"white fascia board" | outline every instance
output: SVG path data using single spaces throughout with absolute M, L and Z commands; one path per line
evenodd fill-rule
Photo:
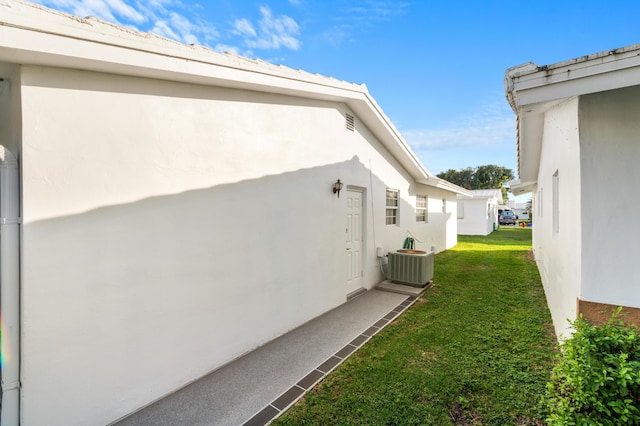
M 357 116 L 367 127 L 371 132 L 377 136 L 389 151 L 411 175 L 417 182 L 429 180 L 432 176 L 416 156 L 397 129 L 372 97 L 365 92 L 363 102 L 346 102 Z
M 429 179 L 418 181 L 419 183 L 441 189 L 458 194 L 467 196 L 472 198 L 473 194 L 472 191 L 466 189 L 445 180 L 432 175 L 427 178 Z
M 350 107 L 359 118 L 385 146 L 416 181 L 426 181 L 433 178 L 411 150 L 400 134 L 370 95 L 365 85 L 350 83 L 323 76 L 234 55 L 218 53 L 202 46 L 186 45 L 148 33 L 141 33 L 93 18 L 84 19 L 18 0 L 0 0 L 0 62 L 58 67 L 206 85 L 210 85 L 344 103 Z
M 513 102 L 512 106 L 522 106 L 562 99 L 592 93 L 636 85 L 640 84 L 640 45 L 633 45 L 628 47 L 595 54 L 561 62 L 551 65 L 539 67 L 532 63 L 526 64 L 507 70 L 505 84 L 508 95 L 512 95 Z
M 4 21 L 0 25 L 0 61 L 29 65 L 39 65 L 69 68 L 198 84 L 210 85 L 309 97 L 325 100 L 341 100 L 366 93 L 366 87 L 350 83 L 341 82 L 327 77 L 318 77 L 301 72 L 280 72 L 266 68 L 253 67 L 241 61 L 234 64 L 230 55 L 222 54 L 195 46 L 180 45 L 180 52 L 169 52 L 165 49 L 153 51 L 146 45 L 146 50 L 126 45 L 117 45 L 106 42 L 78 38 L 72 34 L 51 33 L 40 29 L 8 25 Z
M 640 45 L 636 44 L 622 48 L 590 55 L 541 67 L 531 62 L 508 69 L 505 76 L 505 88 L 506 96 L 517 117 L 516 139 L 518 162 L 518 176 L 524 181 L 531 181 L 537 179 L 543 127 L 544 112 L 554 105 L 573 97 L 631 86 L 640 85 Z
M 473 195 L 469 196 L 462 194 L 458 194 L 457 197 L 460 200 L 482 200 L 497 199 L 493 196 L 483 195 L 484 196 Z
M 464 195 L 459 195 L 458 198 L 486 199 L 496 199 L 500 198 L 501 200 L 502 194 L 501 189 L 480 189 L 478 190 L 468 190 L 471 194 L 470 196 Z
M 109 72 L 113 69 L 120 72 L 128 66 L 147 77 L 153 72 L 178 74 L 170 79 L 180 81 L 184 79 L 194 83 L 193 78 L 218 76 L 221 81 L 236 81 L 264 85 L 279 77 L 285 81 L 304 82 L 323 87 L 336 88 L 358 92 L 367 91 L 365 86 L 338 80 L 331 78 L 243 57 L 233 54 L 216 52 L 203 46 L 183 44 L 151 33 L 143 33 L 94 18 L 80 18 L 38 5 L 17 0 L 0 0 L 0 27 L 6 30 L 12 29 L 19 30 L 6 34 L 16 38 L 2 38 L 2 47 L 15 50 L 21 63 L 30 64 L 30 56 L 20 55 L 20 48 L 24 48 L 23 53 L 37 56 L 31 60 L 40 65 L 53 65 L 60 64 L 68 68 L 83 65 L 81 69 Z M 47 59 L 55 63 L 42 63 L 48 53 L 53 56 Z M 69 64 L 59 61 L 61 57 L 73 61 Z

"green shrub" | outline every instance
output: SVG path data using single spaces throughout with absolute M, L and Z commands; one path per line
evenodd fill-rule
M 580 317 L 572 325 L 575 330 L 574 335 L 563 343 L 559 362 L 553 370 L 551 380 L 547 386 L 546 401 L 549 407 L 550 416 L 547 420 L 552 425 L 640 425 L 640 334 L 637 326 L 625 326 L 619 318 L 620 307 L 606 325 L 594 326 Z

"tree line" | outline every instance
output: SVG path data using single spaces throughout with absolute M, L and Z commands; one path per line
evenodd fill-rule
M 469 190 L 484 189 L 501 189 L 504 202 L 508 199 L 507 194 L 508 189 L 503 186 L 506 182 L 514 179 L 514 174 L 511 169 L 491 164 L 475 167 L 469 167 L 458 170 L 450 169 L 436 175 L 437 177 L 448 181 Z

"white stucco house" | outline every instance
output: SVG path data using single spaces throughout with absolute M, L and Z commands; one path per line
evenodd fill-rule
M 457 194 L 457 222 L 459 235 L 479 235 L 486 236 L 498 228 L 498 208 L 503 202 L 502 193 L 500 189 L 489 189 L 487 190 L 471 190 L 471 195 L 461 194 Z
M 456 195 L 467 191 L 432 175 L 425 169 L 364 86 L 146 35 L 91 18 L 82 19 L 16 0 L 0 0 L 0 212 L 2 335 L 2 425 L 70 425 L 109 424 L 335 307 L 382 281 L 377 251 L 398 249 L 408 235 L 414 236 L 419 249 L 442 251 L 457 244 Z
M 640 320 L 640 270 L 636 265 L 640 252 L 635 236 L 634 216 L 619 213 L 633 211 L 640 174 L 640 48 L 640 44 L 594 54 L 546 66 L 529 63 L 506 70 L 505 87 L 508 100 L 517 115 L 517 147 L 519 180 L 511 183 L 511 191 L 515 194 L 532 193 L 534 223 L 533 232 L 533 247 L 558 337 L 569 334 L 567 319 L 574 320 L 579 313 L 597 322 L 607 318 L 613 306 L 624 306 L 628 321 Z
M 526 220 L 530 219 L 528 207 L 529 207 L 527 203 L 518 203 L 514 200 L 509 200 L 507 204 L 508 208 L 512 210 L 518 217 L 518 218 L 522 220 Z

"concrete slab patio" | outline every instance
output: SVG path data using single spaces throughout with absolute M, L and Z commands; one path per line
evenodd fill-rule
M 264 425 L 278 416 L 381 329 L 403 312 L 416 300 L 417 295 L 409 295 L 373 289 L 357 296 L 346 303 L 202 378 L 116 423 L 118 426 L 233 425 Z

